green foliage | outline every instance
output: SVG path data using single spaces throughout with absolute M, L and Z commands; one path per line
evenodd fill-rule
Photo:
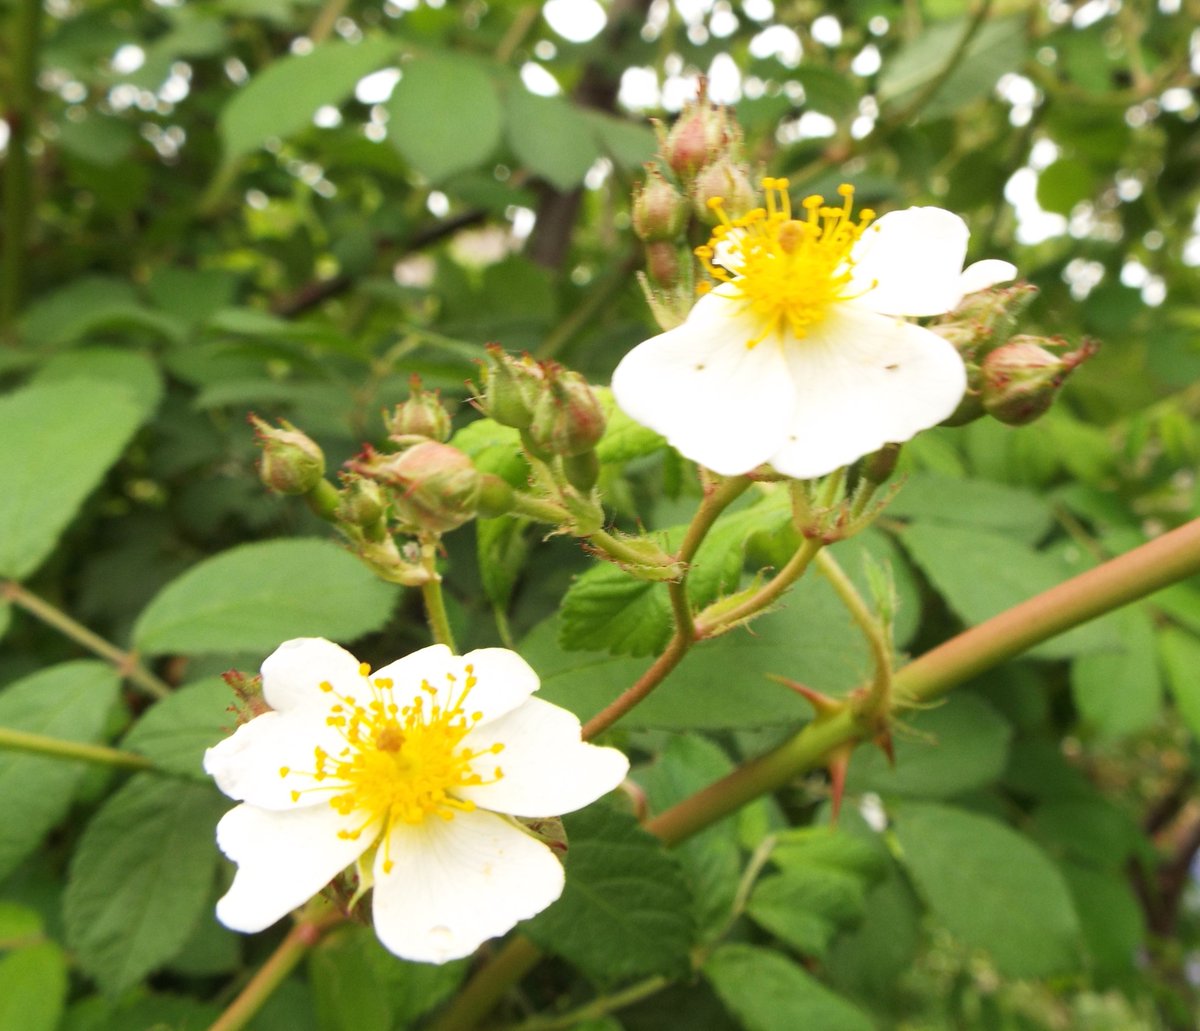
M 67 959 L 61 948 L 49 941 L 18 949 L 0 958 L 0 1027 L 27 1029 L 31 1031 L 54 1031 L 59 1025 L 68 989 Z
M 207 781 L 202 765 L 204 751 L 225 737 L 235 721 L 232 712 L 230 688 L 222 679 L 214 677 L 183 686 L 148 709 L 122 739 L 122 747 L 145 756 L 153 762 L 156 768 L 180 776 Z

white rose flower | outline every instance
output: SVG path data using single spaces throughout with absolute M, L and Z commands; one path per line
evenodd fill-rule
M 262 665 L 264 701 L 271 707 L 205 753 L 204 767 L 224 793 L 243 803 L 226 814 L 217 826 L 217 843 L 238 868 L 232 887 L 216 906 L 219 920 L 242 933 L 262 930 L 308 900 L 352 863 L 372 882 L 375 931 L 387 949 L 407 960 L 442 962 L 468 955 L 487 939 L 502 934 L 558 899 L 565 881 L 562 865 L 549 848 L 510 817 L 553 817 L 582 807 L 619 785 L 629 763 L 618 750 L 582 743 L 579 721 L 571 712 L 531 696 L 540 687 L 537 675 L 516 653 L 493 647 L 455 656 L 443 644 L 425 648 L 373 672 L 347 651 L 324 639 L 297 639 L 281 645 Z
M 811 478 L 827 474 L 888 443 L 905 441 L 952 414 L 967 387 L 964 365 L 954 348 L 939 336 L 900 317 L 945 314 L 967 294 L 1015 277 L 1016 269 L 1008 262 L 988 259 L 963 269 L 969 231 L 961 218 L 940 208 L 920 207 L 889 213 L 875 221 L 869 209 L 852 216 L 853 187 L 841 186 L 842 207 L 828 207 L 816 196 L 804 200 L 805 218 L 793 218 L 785 179 L 766 179 L 767 205 L 731 222 L 723 213 L 709 245 L 696 251 L 720 285 L 697 300 L 684 323 L 635 347 L 618 365 L 611 384 L 618 404 L 634 419 L 661 434 L 684 455 L 723 475 L 745 474 L 765 462 L 792 478 Z

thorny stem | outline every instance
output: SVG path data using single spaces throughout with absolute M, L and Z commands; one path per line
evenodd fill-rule
M 239 1031 L 249 1023 L 266 1001 L 328 929 L 343 921 L 343 915 L 327 903 L 323 902 L 324 910 L 311 916 L 302 916 L 281 943 L 216 1021 L 210 1026 L 209 1031 Z
M 892 679 L 896 708 L 907 708 L 935 699 L 958 685 L 1036 645 L 1097 616 L 1129 604 L 1200 571 L 1200 522 L 1199 518 L 1159 538 L 1069 580 L 945 642 L 899 670 Z M 791 739 L 651 819 L 644 826 L 672 846 L 703 830 L 757 798 L 781 788 L 800 775 L 822 764 L 831 752 L 860 741 L 869 730 L 849 708 L 811 722 Z M 434 1027 L 434 1031 L 465 1031 L 474 1026 L 537 961 L 538 950 L 524 938 L 516 938 L 474 977 Z M 503 976 L 493 968 L 507 955 Z
M 156 768 L 151 760 L 141 755 L 104 746 L 66 740 L 4 727 L 0 727 L 0 749 L 24 752 L 67 760 L 80 760 L 94 764 L 138 770 L 150 770 Z
M 863 710 L 864 715 L 886 718 L 891 708 L 891 691 L 893 660 L 892 647 L 886 629 L 862 597 L 852 581 L 829 551 L 822 551 L 815 558 L 820 571 L 827 579 L 862 632 L 870 649 L 875 670 L 870 692 Z
M 164 698 L 172 692 L 170 686 L 155 676 L 140 663 L 135 652 L 124 652 L 70 617 L 55 606 L 34 594 L 15 581 L 0 581 L 0 599 L 13 603 L 90 651 L 113 664 L 121 676 L 155 698 Z

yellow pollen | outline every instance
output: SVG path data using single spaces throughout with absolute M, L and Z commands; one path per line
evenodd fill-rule
M 862 208 L 856 220 L 852 213 L 854 188 L 846 183 L 837 188 L 843 202 L 840 207 L 826 206 L 821 196 L 808 196 L 803 202 L 803 218 L 794 218 L 786 179 L 763 178 L 765 205 L 737 219 L 729 219 L 719 198 L 708 201 L 721 220 L 708 243 L 694 251 L 715 281 L 730 288 L 721 292 L 752 315 L 761 329 L 745 344 L 750 349 L 775 334 L 804 338 L 811 327 L 824 320 L 833 305 L 856 296 L 848 292 L 853 270 L 852 250 L 872 220 L 875 212 Z M 723 247 L 730 269 L 717 264 L 717 246 Z
M 483 717 L 483 712 L 464 708 L 477 681 L 470 668 L 462 684 L 449 674 L 442 695 L 426 681 L 421 682 L 408 705 L 395 702 L 393 681 L 386 678 L 367 679 L 370 696 L 362 699 L 332 691 L 335 700 L 324 723 L 335 729 L 343 745 L 332 754 L 320 746 L 313 748 L 313 768 L 301 771 L 281 766 L 280 777 L 305 778 L 314 786 L 290 791 L 293 802 L 312 792 L 327 792 L 329 805 L 341 815 L 352 817 L 352 825 L 337 832 L 342 839 L 355 840 L 370 826 L 379 826 L 385 838 L 384 871 L 393 866 L 387 851 L 387 833 L 397 824 L 418 825 L 431 816 L 451 820 L 456 812 L 471 812 L 476 804 L 458 796 L 459 789 L 495 782 L 503 776 L 500 768 L 475 770 L 475 761 L 484 755 L 499 754 L 504 747 L 500 742 L 475 751 L 462 742 L 470 731 Z M 427 704 L 417 690 L 432 696 Z

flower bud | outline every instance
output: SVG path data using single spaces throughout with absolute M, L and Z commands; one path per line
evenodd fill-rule
M 1061 355 L 1053 354 L 1039 345 L 1045 341 L 1035 337 L 1017 336 L 988 354 L 982 365 L 982 403 L 987 412 L 1000 421 L 1009 425 L 1023 425 L 1035 420 L 1048 410 L 1067 376 L 1080 364 L 1097 352 L 1098 344 L 1086 340 L 1077 350 Z
M 696 100 L 686 105 L 661 145 L 661 153 L 672 170 L 683 180 L 688 181 L 705 165 L 716 159 L 738 136 L 737 130 L 726 109 L 712 104 L 707 100 L 707 82 L 701 79 Z
M 533 420 L 533 406 L 542 389 L 542 374 L 536 363 L 528 356 L 518 359 L 506 354 L 498 344 L 488 344 L 487 359 L 484 366 L 485 388 L 483 396 L 478 399 L 481 409 L 493 420 L 503 425 L 519 429 L 526 429 Z
M 990 351 L 1003 344 L 1012 334 L 1018 319 L 1037 295 L 1037 288 L 1028 283 L 1018 283 L 1008 286 L 994 287 L 967 295 L 955 309 L 943 316 L 928 328 L 952 344 L 967 361 L 979 361 Z
M 390 439 L 400 444 L 414 444 L 425 438 L 444 443 L 450 436 L 451 424 L 450 414 L 440 400 L 438 391 L 429 392 L 422 387 L 420 377 L 414 373 L 410 380 L 410 395 L 408 400 L 395 406 L 391 414 L 384 412 L 384 422 Z
M 481 517 L 492 518 L 507 514 L 512 511 L 515 501 L 515 491 L 502 477 L 485 472 L 481 477 L 478 504 L 478 512 Z
M 595 486 L 599 479 L 600 471 L 600 464 L 599 459 L 594 450 L 589 450 L 581 454 L 563 458 L 563 471 L 569 483 L 577 490 L 585 494 L 590 492 Z
M 538 399 L 527 434 L 537 450 L 564 456 L 578 456 L 592 450 L 603 434 L 606 420 L 598 399 L 582 375 L 565 369 L 555 363 L 544 363 L 543 368 L 547 388 Z
M 302 495 L 314 490 L 323 477 L 325 469 L 325 460 L 322 450 L 314 441 L 287 421 L 281 420 L 281 428 L 275 428 L 251 414 L 249 420 L 255 428 L 255 436 L 262 450 L 259 468 L 260 480 L 270 489 L 281 494 Z
M 396 512 L 403 524 L 432 533 L 443 533 L 461 526 L 475 516 L 478 507 L 481 479 L 470 458 L 459 450 L 446 444 L 425 440 L 397 454 L 381 455 L 370 449 L 350 464 L 353 471 L 394 488 L 393 503 Z
M 967 374 L 967 387 L 954 412 L 938 425 L 949 427 L 957 427 L 966 425 L 986 415 L 982 402 L 982 372 L 978 364 L 968 360 L 964 362 Z
M 365 529 L 376 526 L 384 515 L 387 505 L 387 500 L 380 485 L 373 480 L 356 478 L 345 487 L 341 493 L 336 515 L 340 522 Z
M 723 155 L 699 171 L 692 189 L 693 209 L 697 217 L 706 224 L 715 225 L 721 218 L 709 201 L 719 201 L 722 210 L 731 220 L 742 216 L 756 205 L 758 197 L 749 177 L 749 171 L 746 165 L 733 161 L 728 155 Z
M 680 266 L 677 247 L 672 243 L 663 240 L 646 244 L 646 271 L 649 279 L 657 285 L 668 289 L 676 285 L 680 278 Z
M 632 205 L 632 222 L 634 230 L 640 239 L 648 242 L 672 240 L 679 236 L 685 226 L 688 215 L 688 201 L 653 165 L 647 165 L 647 177 L 644 184 L 635 187 Z

